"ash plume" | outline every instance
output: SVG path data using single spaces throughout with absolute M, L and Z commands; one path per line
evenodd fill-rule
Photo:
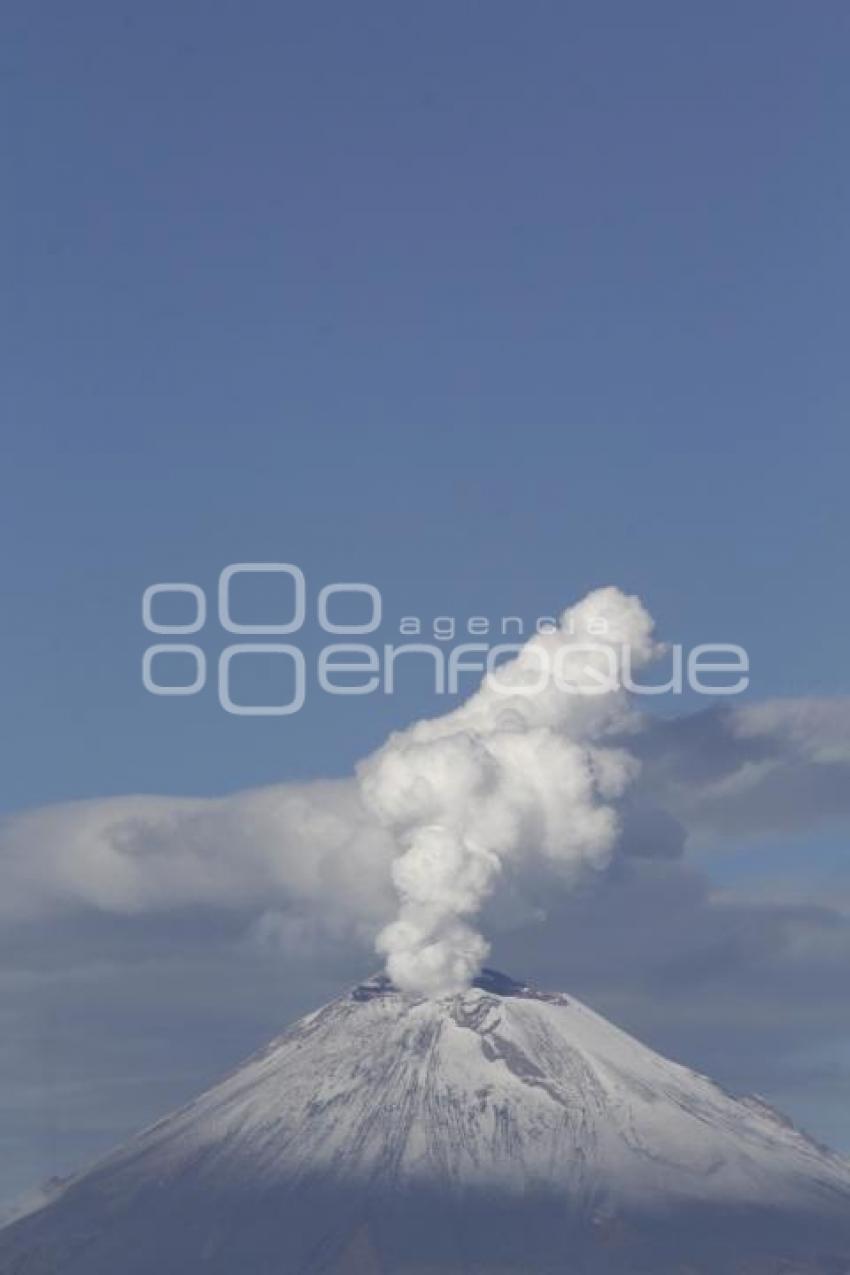
M 607 865 L 620 831 L 615 803 L 638 773 L 638 762 L 626 749 L 610 744 L 610 736 L 627 731 L 632 714 L 619 677 L 624 659 L 634 668 L 650 661 L 661 649 L 653 640 L 653 621 L 638 598 L 609 587 L 593 591 L 562 615 L 555 629 L 533 636 L 509 662 L 488 673 L 472 698 L 444 716 L 421 721 L 395 734 L 357 769 L 363 803 L 391 836 L 397 853 L 390 869 L 399 904 L 396 917 L 379 932 L 376 945 L 397 988 L 410 993 L 437 997 L 469 986 L 489 948 L 474 921 L 506 865 L 532 855 L 544 855 L 569 882 Z

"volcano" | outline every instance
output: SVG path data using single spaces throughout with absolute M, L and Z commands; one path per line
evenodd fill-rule
M 468 991 L 438 999 L 410 999 L 378 975 L 301 1020 L 224 1080 L 71 1181 L 42 1208 L 0 1230 L 0 1275 L 437 1275 L 837 1275 L 850 1274 L 850 1166 L 756 1098 L 735 1098 L 705 1077 L 651 1051 L 569 995 L 539 991 L 487 970 Z

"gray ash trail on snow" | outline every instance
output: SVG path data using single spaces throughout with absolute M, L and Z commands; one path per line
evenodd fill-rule
M 357 768 L 363 803 L 392 837 L 397 851 L 391 872 L 399 903 L 397 917 L 380 932 L 376 946 L 395 985 L 407 992 L 440 995 L 469 986 L 490 949 L 474 921 L 507 866 L 521 874 L 523 861 L 542 856 L 568 884 L 607 866 L 620 833 L 616 803 L 638 772 L 636 759 L 612 737 L 627 734 L 632 715 L 620 676 L 625 660 L 631 670 L 649 661 L 662 650 L 653 637 L 653 623 L 639 599 L 611 587 L 596 590 L 563 613 L 555 629 L 534 635 L 510 661 L 485 677 L 479 689 L 459 707 L 441 717 L 421 721 L 396 734 Z
M 664 1058 L 607 1022 L 571 996 L 537 989 L 492 970 L 483 970 L 471 988 L 439 998 L 400 992 L 380 973 L 302 1019 L 223 1081 L 71 1182 L 46 1206 L 0 1231 L 0 1275 L 234 1275 L 337 1275 L 495 1272 L 506 1275 L 553 1275 L 566 1269 L 586 1275 L 753 1275 L 845 1275 L 850 1261 L 850 1165 L 807 1138 L 763 1104 L 735 1098 L 705 1077 Z

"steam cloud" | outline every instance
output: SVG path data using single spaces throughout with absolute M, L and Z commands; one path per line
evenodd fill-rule
M 637 600 L 604 588 L 565 613 L 556 632 L 536 637 L 456 711 L 397 734 L 358 767 L 358 777 L 272 785 L 215 798 L 135 795 L 77 801 L 6 814 L 0 821 L 0 939 L 8 942 L 21 926 L 58 925 L 77 915 L 142 919 L 199 910 L 238 930 L 247 952 L 284 953 L 288 960 L 356 958 L 376 940 L 397 983 L 420 993 L 456 988 L 473 976 L 486 951 L 481 925 L 502 935 L 541 916 L 529 886 L 551 885 L 553 900 L 616 853 L 631 863 L 679 858 L 687 842 L 747 844 L 799 830 L 846 827 L 850 818 L 850 698 L 773 700 L 751 705 L 713 704 L 677 718 L 640 714 L 621 691 L 604 692 L 613 661 L 599 657 L 602 642 L 619 661 L 619 643 L 625 643 L 636 668 L 656 654 L 650 618 Z M 532 695 L 541 654 L 578 668 L 584 686 L 594 671 L 602 680 L 599 695 L 566 695 L 555 686 Z M 581 648 L 586 638 L 597 645 L 593 655 Z
M 455 711 L 396 733 L 357 769 L 363 802 L 391 836 L 398 852 L 390 868 L 399 903 L 398 914 L 378 935 L 376 946 L 395 985 L 411 993 L 433 996 L 460 990 L 471 982 L 488 952 L 488 944 L 472 923 L 506 866 L 533 854 L 543 854 L 568 880 L 607 865 L 620 829 L 614 802 L 636 776 L 639 764 L 629 752 L 604 741 L 630 727 L 628 698 L 618 685 L 625 651 L 632 667 L 643 665 L 660 651 L 652 636 L 653 622 L 639 600 L 610 587 L 595 591 L 564 612 L 556 629 L 532 637 L 511 661 L 485 677 L 478 691 Z M 579 685 L 591 693 L 568 693 L 564 685 Z

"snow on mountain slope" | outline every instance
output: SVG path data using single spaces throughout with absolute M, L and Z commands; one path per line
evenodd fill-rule
M 66 1187 L 57 1201 L 0 1232 L 0 1275 L 100 1275 L 148 1271 L 253 1275 L 311 1272 L 539 1271 L 750 1270 L 737 1262 L 792 1259 L 810 1264 L 752 1270 L 850 1271 L 850 1167 L 756 1100 L 736 1100 L 707 1079 L 651 1051 L 569 996 L 540 993 L 487 971 L 473 989 L 441 1000 L 408 1000 L 379 976 L 296 1023 L 286 1034 L 187 1107 L 154 1126 Z M 737 1238 L 715 1253 L 719 1230 Z

